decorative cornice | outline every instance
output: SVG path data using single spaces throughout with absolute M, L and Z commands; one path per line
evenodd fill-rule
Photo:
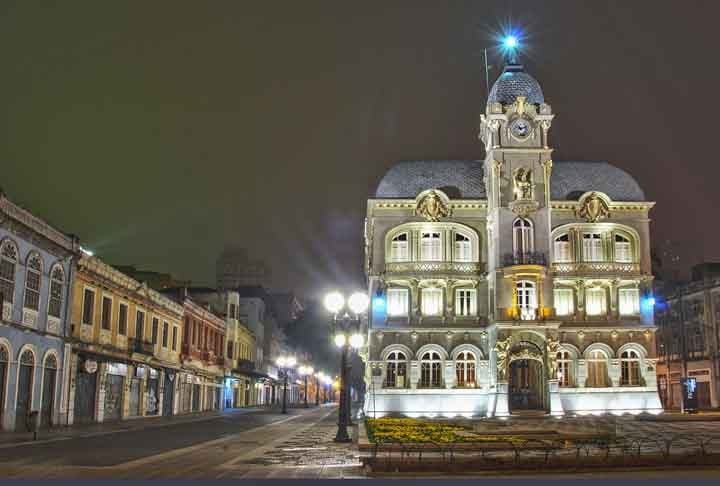
M 79 251 L 79 242 L 76 237 L 72 237 L 56 229 L 46 222 L 33 214 L 10 201 L 1 191 L 0 194 L 0 211 L 10 218 L 22 224 L 68 251 L 78 253 Z

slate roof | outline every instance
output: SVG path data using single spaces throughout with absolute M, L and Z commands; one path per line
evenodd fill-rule
M 446 161 L 402 161 L 391 167 L 379 183 L 375 197 L 385 199 L 398 198 L 413 199 L 423 190 L 434 188 L 443 190 L 452 199 L 486 199 L 486 192 L 483 180 L 483 161 L 448 160 Z M 605 193 L 613 200 L 622 201 L 645 201 L 645 194 L 634 178 L 624 171 L 606 162 L 554 161 L 551 179 L 551 200 L 577 200 L 581 194 L 593 190 Z
M 525 96 L 528 103 L 535 104 L 540 104 L 544 103 L 544 96 L 541 87 L 537 80 L 525 72 L 523 66 L 518 64 L 506 65 L 502 74 L 498 77 L 491 90 L 488 99 L 488 103 L 497 102 L 504 104 L 512 104 L 518 96 Z

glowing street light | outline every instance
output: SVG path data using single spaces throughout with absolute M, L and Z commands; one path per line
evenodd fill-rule
M 283 394 L 282 413 L 287 415 L 287 389 L 288 371 L 294 367 L 296 363 L 296 359 L 291 356 L 281 356 L 276 359 L 276 363 L 278 367 L 283 375 Z

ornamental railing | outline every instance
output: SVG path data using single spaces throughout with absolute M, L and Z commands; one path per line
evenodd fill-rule
M 409 273 L 419 273 L 458 274 L 469 275 L 482 273 L 484 268 L 484 264 L 477 262 L 438 262 L 418 261 L 416 262 L 398 262 L 386 263 L 386 273 L 400 273 L 404 274 Z
M 640 267 L 639 263 L 603 262 L 570 262 L 566 263 L 552 263 L 552 272 L 556 274 L 568 275 L 583 274 L 590 274 L 594 275 L 601 274 L 636 274 L 640 273 Z
M 538 252 L 516 252 L 504 254 L 503 261 L 504 266 L 523 265 L 538 265 L 545 266 L 547 261 L 544 253 Z

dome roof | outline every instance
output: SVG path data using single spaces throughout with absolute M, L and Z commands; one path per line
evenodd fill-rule
M 512 104 L 518 96 L 525 96 L 528 103 L 535 104 L 540 104 L 544 103 L 544 96 L 541 88 L 538 82 L 531 76 L 525 72 L 523 66 L 519 64 L 508 64 L 493 86 L 488 97 L 488 103 L 493 103 L 498 102 L 504 104 Z
M 446 160 L 444 161 L 402 161 L 391 167 L 379 183 L 376 193 L 376 198 L 414 198 L 424 190 L 432 188 L 439 189 L 446 193 L 451 199 L 484 199 L 486 195 L 483 180 L 483 161 L 468 161 Z
M 391 167 L 379 183 L 375 198 L 396 198 L 413 199 L 424 190 L 433 188 L 442 190 L 452 199 L 486 199 L 486 192 L 483 180 L 483 161 L 470 161 L 451 160 L 447 161 L 402 161 Z M 645 201 L 645 194 L 635 179 L 624 171 L 606 162 L 561 162 L 554 162 L 551 179 L 551 200 L 577 200 L 581 194 L 591 191 L 600 191 L 617 201 Z
M 554 162 L 551 179 L 551 200 L 577 200 L 581 194 L 591 191 L 599 191 L 608 195 L 612 200 L 621 201 L 645 201 L 645 196 L 644 192 L 636 180 L 625 171 L 606 162 L 583 162 L 564 161 L 560 162 Z

